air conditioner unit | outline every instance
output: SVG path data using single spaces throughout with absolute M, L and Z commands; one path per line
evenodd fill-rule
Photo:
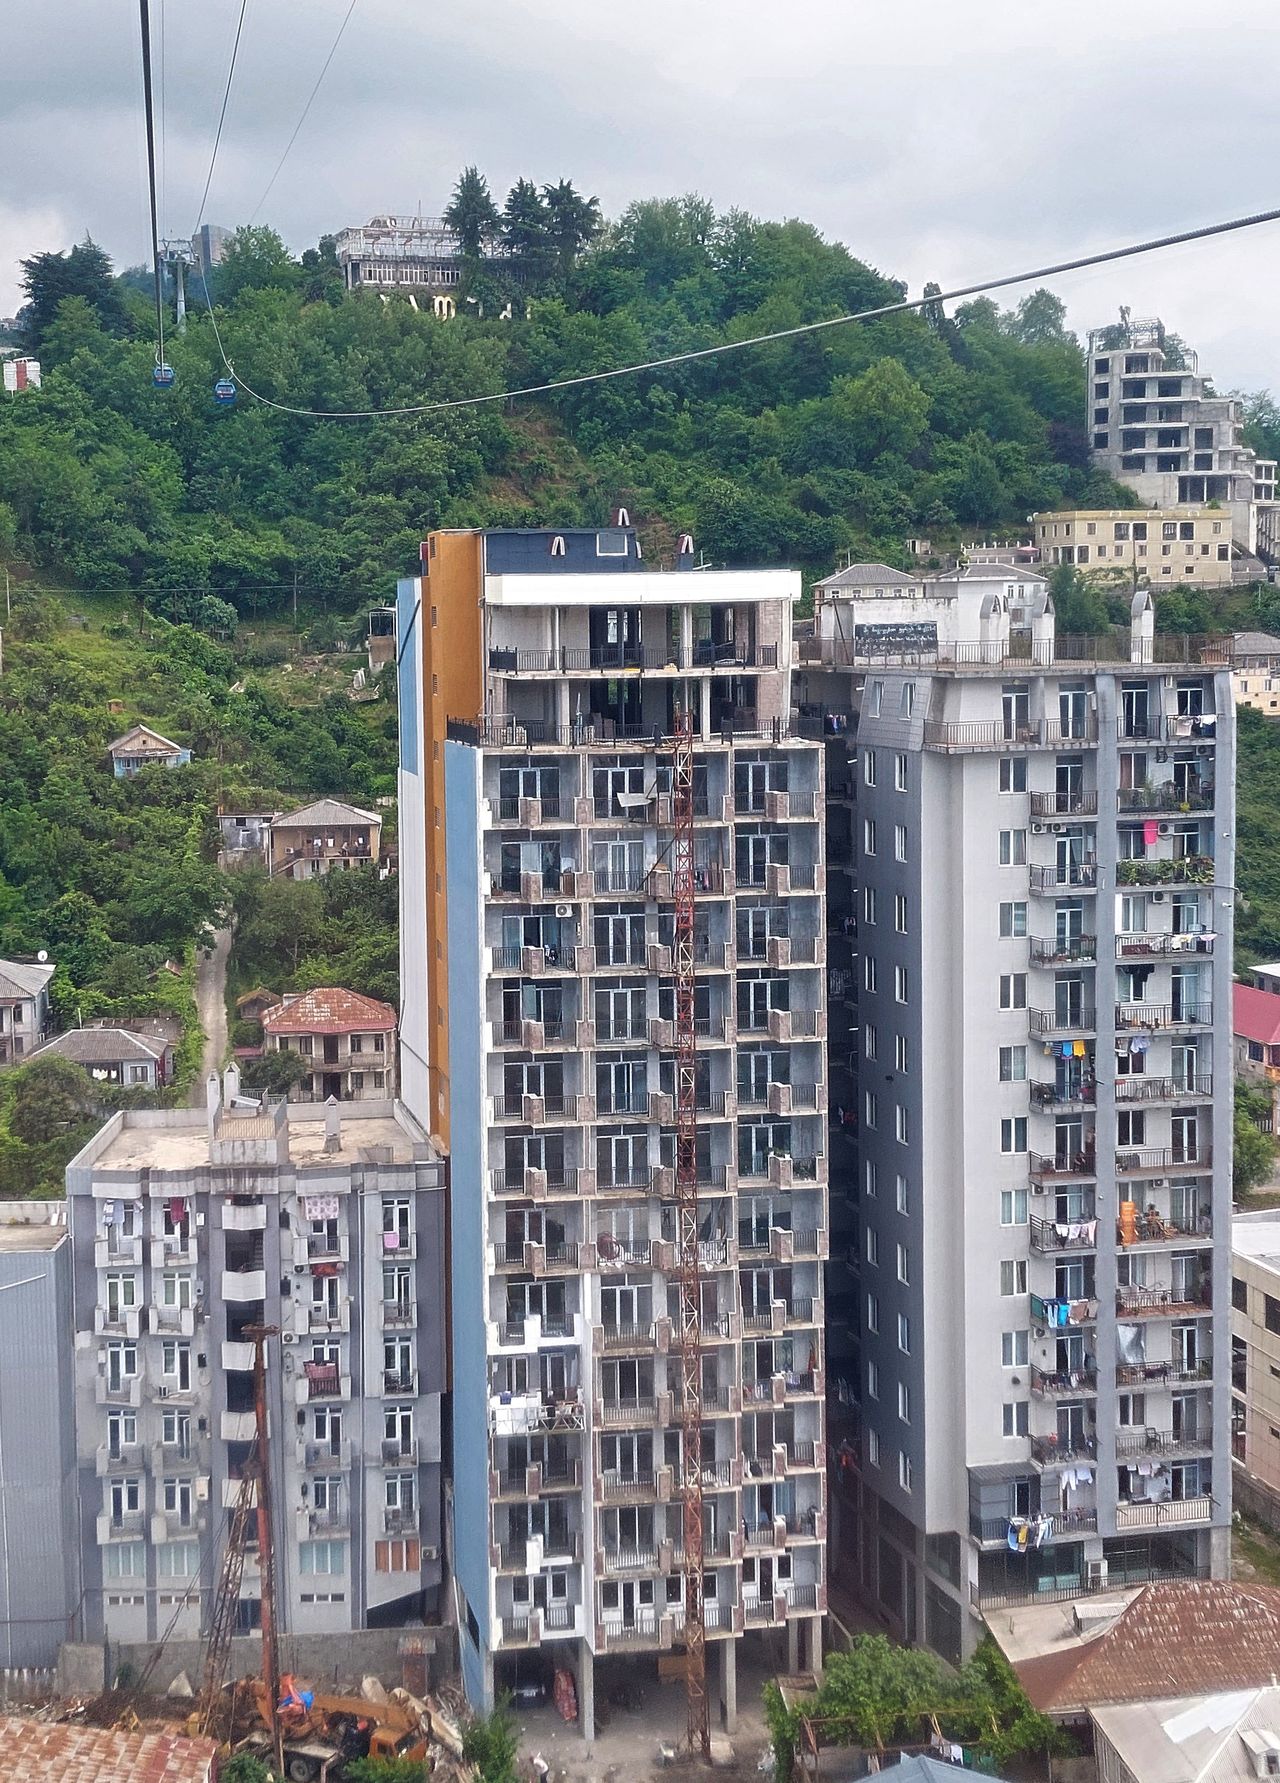
M 423 1545 L 421 1549 L 421 1557 L 423 1561 L 436 1561 L 439 1557 L 439 1549 L 434 1545 Z
M 1161 890 L 1154 890 L 1151 894 L 1152 903 L 1161 903 L 1165 901 L 1167 895 L 1165 891 Z
M 1055 834 L 1062 833 L 1065 827 L 1064 823 L 1055 821 L 1048 826 L 1051 832 Z
M 1036 834 L 1044 833 L 1045 827 L 1043 823 L 1033 821 L 1030 825 L 1031 833 Z
M 298 1275 L 303 1275 L 307 1273 L 308 1266 L 305 1264 L 295 1264 L 294 1269 L 294 1273 Z
M 559 918 L 567 918 L 572 916 L 574 907 L 571 903 L 559 903 L 555 905 L 555 915 Z
M 283 1344 L 292 1344 L 296 1342 L 296 1333 L 287 1331 L 281 1333 L 281 1340 Z
M 1159 836 L 1167 836 L 1172 834 L 1173 827 L 1171 823 L 1167 821 L 1159 822 L 1158 829 Z
M 1109 1573 L 1109 1564 L 1107 1559 L 1103 1558 L 1087 1560 L 1087 1582 L 1092 1587 L 1100 1587 L 1107 1584 Z
M 1168 1187 L 1168 1179 L 1162 1178 L 1159 1178 L 1150 1180 L 1150 1187 L 1159 1189 Z

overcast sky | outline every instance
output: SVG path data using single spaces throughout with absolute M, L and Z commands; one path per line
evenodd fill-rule
M 804 6 L 753 0 L 499 0 L 458 7 L 413 0 L 360 0 L 321 93 L 262 214 L 297 250 L 332 230 L 389 209 L 440 211 L 461 164 L 476 161 L 500 198 L 514 177 L 571 178 L 614 215 L 632 198 L 689 191 L 769 217 L 801 216 L 916 292 L 929 277 L 949 286 L 1277 204 L 1274 125 L 1280 13 L 1260 0 L 1167 0 L 1159 9 L 1122 0 L 1076 0 L 1064 7 L 1018 0 L 808 0 Z M 147 237 L 138 22 L 133 0 L 37 0 L 0 66 L 0 315 L 17 307 L 19 257 L 93 235 L 123 266 L 145 258 Z M 1156 315 L 1195 346 L 1219 387 L 1280 388 L 1274 289 L 1280 276 L 1280 226 L 1054 281 L 1077 330 L 1114 319 L 1119 304 Z M 253 216 L 349 0 L 249 0 L 240 61 L 206 219 L 233 227 Z M 199 208 L 240 0 L 151 1 L 158 60 L 164 10 L 164 230 L 189 235 Z

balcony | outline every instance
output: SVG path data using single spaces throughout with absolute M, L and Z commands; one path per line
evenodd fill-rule
M 1096 1029 L 1096 1012 L 1092 1007 L 1080 1005 L 1064 1009 L 1044 1010 L 1029 1008 L 1027 1012 L 1030 1032 L 1035 1035 L 1082 1036 L 1092 1034 Z
M 1032 1437 L 1030 1443 L 1031 1463 L 1039 1469 L 1050 1468 L 1082 1461 L 1088 1462 L 1096 1459 L 1096 1440 L 1094 1436 L 1083 1433 L 1075 1437 L 1067 1438 L 1054 1434 Z
M 1186 1316 L 1201 1313 L 1210 1306 L 1211 1279 L 1207 1272 L 1202 1279 L 1176 1287 L 1172 1285 L 1142 1286 L 1119 1286 L 1116 1291 L 1116 1314 L 1125 1318 Z
M 1180 1027 L 1211 1027 L 1213 1023 L 1213 1008 L 1211 1003 L 1191 1002 L 1187 1001 L 1175 1005 L 1118 1003 L 1115 1007 L 1115 1025 L 1118 1031 L 1142 1030 L 1149 1031 Z
M 1055 721 L 1045 720 L 1019 727 L 1006 725 L 1003 719 L 956 721 L 925 720 L 923 742 L 926 749 L 969 752 L 985 750 L 1007 751 L 1012 749 L 1054 746 L 1064 743 L 1096 744 L 1098 739 L 1097 714 L 1089 714 L 1082 721 L 1065 725 Z M 978 645 L 970 647 L 976 652 L 998 650 L 999 646 Z M 954 644 L 951 649 L 959 652 L 967 647 Z M 975 655 L 974 662 L 982 659 Z
M 1094 1148 L 1090 1145 L 1076 1152 L 1056 1154 L 1050 1157 L 1030 1152 L 1028 1167 L 1031 1180 L 1036 1183 L 1058 1182 L 1064 1180 L 1093 1178 L 1096 1174 L 1096 1162 Z
M 1207 1207 L 1199 1216 L 1194 1227 L 1186 1227 L 1162 1216 L 1153 1208 L 1141 1213 L 1134 1203 L 1122 1203 L 1122 1213 L 1125 1206 L 1133 1209 L 1131 1221 L 1127 1226 L 1124 1218 L 1117 1221 L 1117 1244 L 1125 1248 L 1132 1248 L 1158 1244 L 1212 1244 L 1212 1217 Z
M 1137 1364 L 1119 1364 L 1116 1368 L 1117 1387 L 1205 1384 L 1212 1380 L 1212 1361 L 1206 1357 L 1202 1362 L 1181 1358 Z
M 1051 1526 L 1044 1539 L 1050 1542 L 1061 1539 L 1069 1540 L 1097 1530 L 1097 1512 L 1092 1507 L 1049 1513 Z M 970 1518 L 970 1535 L 983 1546 L 1006 1548 L 1012 1521 L 1008 1516 L 996 1518 Z
M 1205 854 L 1192 854 L 1179 859 L 1155 858 L 1122 860 L 1117 863 L 1116 876 L 1117 885 L 1143 887 L 1196 884 L 1210 885 L 1214 882 L 1215 866 L 1213 856 Z
M 1208 1523 L 1211 1518 L 1214 1501 L 1210 1495 L 1204 1494 L 1195 1497 L 1157 1502 L 1118 1502 L 1115 1513 L 1117 1531 L 1162 1529 Z
M 1214 1077 L 1208 1073 L 1175 1078 L 1149 1077 L 1142 1075 L 1118 1077 L 1115 1084 L 1115 1098 L 1117 1102 L 1128 1105 L 1138 1103 L 1158 1103 L 1167 1101 L 1212 1100 Z
M 1093 1251 L 1096 1247 L 1098 1222 L 1095 1217 L 1075 1222 L 1051 1221 L 1032 1214 L 1028 1223 L 1032 1248 L 1043 1253 L 1074 1251 Z
M 419 1531 L 419 1515 L 416 1508 L 385 1508 L 382 1515 L 383 1532 L 388 1536 L 416 1536 Z
M 1076 862 L 1054 863 L 1047 865 L 1032 865 L 1029 870 L 1030 889 L 1033 893 L 1056 896 L 1068 889 L 1091 891 L 1097 888 L 1097 868 L 1095 862 Z
M 1084 962 L 1092 963 L 1096 961 L 1097 939 L 1095 934 L 1069 938 L 1049 938 L 1031 937 L 1030 952 L 1032 960 L 1039 964 L 1050 965 L 1061 965 Z
M 1214 788 L 1212 783 L 1199 783 L 1193 787 L 1179 788 L 1172 781 L 1159 784 L 1119 789 L 1117 796 L 1117 808 L 1120 813 L 1136 813 L 1187 814 L 1213 811 L 1214 806 Z
M 302 1366 L 307 1400 L 339 1399 L 343 1396 L 340 1367 L 338 1363 L 307 1362 Z
M 1081 816 L 1095 816 L 1098 811 L 1098 795 L 1096 791 L 1084 791 L 1064 792 L 1035 792 L 1031 794 L 1030 806 L 1031 816 L 1039 818 L 1065 818 Z
M 1072 1086 L 1060 1089 L 1056 1083 L 1048 1083 L 1033 1080 L 1029 1082 L 1030 1099 L 1032 1107 L 1043 1110 L 1066 1109 L 1092 1109 L 1096 1100 L 1096 1085 L 1090 1078 Z
M 1204 1453 L 1212 1447 L 1212 1431 L 1176 1433 L 1172 1430 L 1164 1430 L 1150 1427 L 1127 1435 L 1117 1435 L 1115 1447 L 1117 1461 L 1138 1457 L 1177 1457 Z
M 1160 1177 L 1174 1173 L 1205 1172 L 1212 1169 L 1211 1147 L 1207 1139 L 1202 1144 L 1169 1148 L 1124 1149 L 1116 1151 L 1115 1166 L 1118 1175 L 1131 1178 Z
M 1030 1384 L 1033 1395 L 1045 1398 L 1078 1397 L 1096 1393 L 1098 1384 L 1097 1369 L 1089 1365 L 1077 1370 L 1046 1372 L 1032 1365 L 1030 1372 Z

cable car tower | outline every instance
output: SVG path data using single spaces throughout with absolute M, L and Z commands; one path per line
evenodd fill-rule
M 161 245 L 161 260 L 172 276 L 175 288 L 176 328 L 179 333 L 186 333 L 186 268 L 195 266 L 195 256 L 190 241 L 165 239 Z

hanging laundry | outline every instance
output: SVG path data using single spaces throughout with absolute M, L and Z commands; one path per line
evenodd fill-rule
M 1073 1057 L 1073 1043 L 1069 1041 L 1063 1041 L 1060 1046 L 1061 1057 L 1068 1058 Z
M 310 1220 L 333 1219 L 339 1216 L 339 1200 L 337 1196 L 304 1196 L 303 1201 L 303 1211 L 306 1218 Z
M 1149 1036 L 1136 1036 L 1131 1040 L 1130 1045 L 1131 1055 L 1140 1056 L 1148 1051 L 1151 1043 Z
M 1076 1040 L 1073 1044 L 1072 1051 L 1074 1056 L 1078 1058 L 1085 1058 L 1086 1050 L 1086 1043 L 1082 1040 Z
M 188 1216 L 187 1203 L 184 1197 L 176 1196 L 170 1198 L 168 1204 L 170 1221 L 176 1226 L 185 1223 Z
M 399 1236 L 397 1232 L 393 1231 L 383 1232 L 383 1245 L 384 1251 L 395 1251 L 399 1249 Z
M 1144 845 L 1149 848 L 1155 845 L 1159 836 L 1159 825 L 1157 819 L 1146 819 L 1143 825 L 1143 835 Z

